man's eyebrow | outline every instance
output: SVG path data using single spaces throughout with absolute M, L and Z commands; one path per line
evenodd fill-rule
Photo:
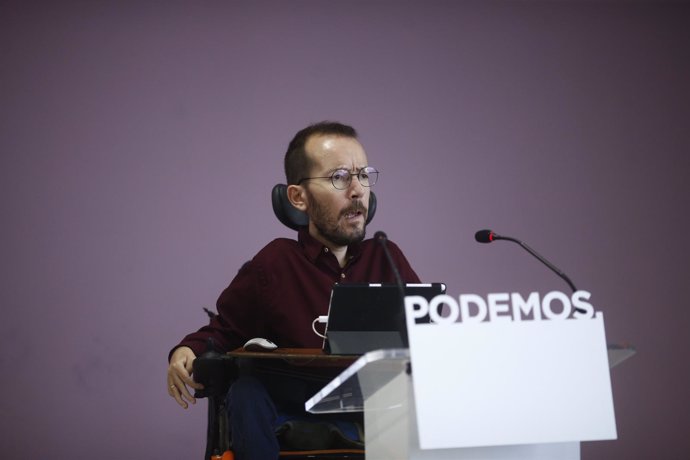
M 338 166 L 328 170 L 329 172 L 333 172 L 339 170 L 345 170 L 349 172 L 353 171 L 349 168 L 349 165 L 341 165 L 339 166 Z M 370 166 L 368 165 L 364 165 L 360 167 L 355 167 L 354 171 L 358 171 L 357 172 L 366 168 Z
M 347 165 L 340 165 L 327 170 L 328 173 L 332 173 L 339 170 L 345 170 L 349 172 L 349 169 Z

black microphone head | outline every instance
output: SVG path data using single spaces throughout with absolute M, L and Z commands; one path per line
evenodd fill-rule
M 377 231 L 374 235 L 374 239 L 379 241 L 383 241 L 383 242 L 387 241 L 387 235 L 382 231 Z
M 495 236 L 496 236 L 492 230 L 486 229 L 482 229 L 484 230 L 480 230 L 475 233 L 475 239 L 477 242 L 484 243 L 488 243 L 492 242 L 495 238 Z

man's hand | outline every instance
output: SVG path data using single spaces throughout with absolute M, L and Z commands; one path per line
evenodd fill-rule
M 168 394 L 174 398 L 181 407 L 188 408 L 188 402 L 192 404 L 197 403 L 187 386 L 193 389 L 203 389 L 203 385 L 197 383 L 192 379 L 191 375 L 193 367 L 193 361 L 197 358 L 191 348 L 183 346 L 175 350 L 172 354 L 167 372 Z

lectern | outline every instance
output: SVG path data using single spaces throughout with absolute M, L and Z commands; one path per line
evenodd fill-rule
M 327 385 L 306 403 L 306 409 L 313 413 L 332 413 L 364 411 L 367 459 L 461 460 L 466 459 L 492 460 L 501 459 L 566 459 L 580 459 L 579 441 L 533 444 L 525 444 L 433 449 L 421 449 L 419 441 L 409 349 L 389 349 L 369 352 L 362 356 Z M 609 367 L 613 367 L 635 353 L 631 348 L 608 346 Z M 460 412 L 456 417 L 463 417 Z

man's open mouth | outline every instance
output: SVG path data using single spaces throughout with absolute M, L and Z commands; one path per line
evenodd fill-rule
M 349 219 L 354 219 L 360 216 L 364 216 L 364 210 L 360 209 L 357 209 L 353 210 L 348 210 L 343 213 L 342 216 L 346 219 L 351 220 Z

